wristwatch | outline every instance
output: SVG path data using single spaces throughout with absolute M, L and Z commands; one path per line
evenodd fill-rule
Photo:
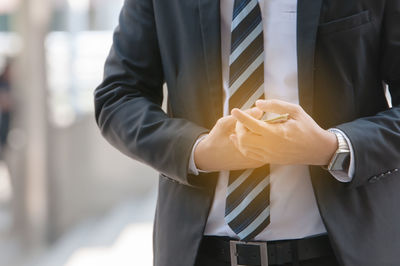
M 335 131 L 330 131 L 335 134 L 338 141 L 338 148 L 335 153 L 331 159 L 329 164 L 325 167 L 324 168 L 330 171 L 340 171 L 347 172 L 349 168 L 350 162 L 350 150 L 346 140 L 345 139 L 343 135 L 339 132 Z

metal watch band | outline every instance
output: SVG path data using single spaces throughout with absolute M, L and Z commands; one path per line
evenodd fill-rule
M 344 162 L 343 158 L 346 157 L 350 156 L 350 150 L 347 142 L 343 135 L 339 132 L 333 131 L 337 139 L 338 143 L 338 148 L 332 158 L 326 169 L 330 171 L 336 170 L 334 171 L 346 171 L 347 173 L 347 169 L 344 169 L 343 162 Z M 339 168 L 340 170 L 337 169 Z

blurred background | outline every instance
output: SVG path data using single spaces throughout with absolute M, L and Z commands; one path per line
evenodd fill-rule
M 112 42 L 112 32 L 117 24 L 119 12 L 123 4 L 123 0 L 0 0 L 0 266 L 17 266 L 21 265 L 52 266 L 152 265 L 151 251 L 152 225 L 156 198 L 157 172 L 124 156 L 109 145 L 101 136 L 95 123 L 93 111 L 93 90 L 101 82 L 104 62 Z

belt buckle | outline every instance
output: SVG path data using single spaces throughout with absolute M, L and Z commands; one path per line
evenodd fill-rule
M 260 254 L 261 266 L 268 266 L 268 258 L 267 243 L 265 242 L 247 242 L 231 240 L 230 243 L 230 250 L 231 266 L 247 266 L 245 265 L 238 264 L 237 251 L 237 244 L 258 246 L 260 250 Z

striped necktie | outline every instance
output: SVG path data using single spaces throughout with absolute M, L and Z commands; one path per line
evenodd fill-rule
M 238 108 L 245 110 L 252 107 L 257 99 L 264 98 L 264 58 L 263 35 L 262 20 L 260 7 L 257 0 L 235 0 L 233 14 L 231 30 L 231 52 L 229 60 L 229 109 Z M 270 189 L 269 180 L 269 166 L 265 164 L 262 168 L 233 171 L 229 172 L 229 181 L 227 191 L 225 214 L 225 221 L 241 240 L 246 241 L 252 239 L 262 231 L 270 222 L 270 202 L 269 193 Z

